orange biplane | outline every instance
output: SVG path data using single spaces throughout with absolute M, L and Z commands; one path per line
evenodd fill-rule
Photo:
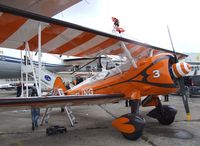
M 28 106 L 32 107 L 36 106 L 51 106 L 55 105 L 60 106 L 67 105 L 98 104 L 118 101 L 122 98 L 131 100 L 131 112 L 120 117 L 114 120 L 111 124 L 115 127 L 128 139 L 135 140 L 141 137 L 143 129 L 145 125 L 145 120 L 139 113 L 140 106 L 156 106 L 153 110 L 148 113 L 149 116 L 157 119 L 162 124 L 167 125 L 171 124 L 174 120 L 177 110 L 167 105 L 162 105 L 158 95 L 165 95 L 175 92 L 180 87 L 182 92 L 183 100 L 187 115 L 189 120 L 190 115 L 187 97 L 184 91 L 184 87 L 183 76 L 190 72 L 190 65 L 184 62 L 178 62 L 178 60 L 187 56 L 183 54 L 178 53 L 128 39 L 90 29 L 77 25 L 24 11 L 0 5 L 0 46 L 21 50 L 25 48 L 24 42 L 28 43 L 31 51 L 38 51 L 38 45 L 41 45 L 41 51 L 48 53 L 61 54 L 79 56 L 88 56 L 88 57 L 104 55 L 117 55 L 123 57 L 126 61 L 112 69 L 103 71 L 97 74 L 68 90 L 64 86 L 61 80 L 56 80 L 54 84 L 54 89 L 62 88 L 66 95 L 61 97 L 57 96 L 22 98 L 10 98 L 0 99 L 0 107 L 9 107 Z M 115 31 L 120 33 L 124 31 L 119 25 L 118 19 L 113 18 Z M 41 27 L 41 40 L 38 40 L 39 33 L 37 33 L 39 24 Z M 145 96 L 145 100 L 141 101 L 141 96 Z

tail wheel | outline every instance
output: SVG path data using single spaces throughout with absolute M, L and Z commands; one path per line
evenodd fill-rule
M 142 136 L 144 125 L 145 127 L 145 120 L 142 116 L 133 114 L 128 114 L 124 115 L 120 117 L 113 121 L 113 126 L 117 128 L 122 134 L 126 139 L 131 140 L 136 140 Z M 130 130 L 130 127 L 133 127 L 134 130 L 131 131 L 131 130 L 128 131 L 129 128 Z M 126 121 L 121 119 L 127 119 Z M 118 123 L 121 122 L 120 124 Z

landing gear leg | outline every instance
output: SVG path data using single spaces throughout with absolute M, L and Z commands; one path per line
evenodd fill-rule
M 158 105 L 155 107 L 157 108 L 155 108 L 147 114 L 150 117 L 157 119 L 159 122 L 160 123 L 164 125 L 169 125 L 174 122 L 175 116 L 177 112 L 177 111 L 174 107 L 167 105 L 162 105 L 161 101 L 159 99 Z
M 139 116 L 139 112 L 140 100 L 131 100 L 131 113 L 123 115 L 120 117 L 116 119 L 112 122 L 112 125 L 120 131 L 124 137 L 130 140 L 136 140 L 142 136 L 143 129 L 145 125 L 145 120 L 140 114 Z
M 134 114 L 139 114 L 139 112 L 140 100 L 130 100 L 131 108 L 131 113 Z

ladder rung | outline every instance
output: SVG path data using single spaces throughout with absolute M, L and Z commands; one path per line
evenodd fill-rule
M 70 122 L 71 126 L 74 126 L 75 122 L 76 124 L 76 119 L 74 115 L 73 114 L 72 110 L 71 110 L 70 106 L 66 106 L 64 107 L 66 115 L 68 118 Z M 49 117 L 50 119 L 50 114 L 52 110 L 52 108 L 46 108 L 45 113 L 43 117 L 43 119 L 42 124 L 44 120 L 46 122 L 48 122 Z M 52 95 L 54 95 L 58 93 L 60 96 L 63 96 L 59 94 L 62 94 L 62 90 L 61 92 L 62 89 L 58 89 L 61 91 L 59 92 L 57 91 L 56 93 L 55 89 L 52 93 Z

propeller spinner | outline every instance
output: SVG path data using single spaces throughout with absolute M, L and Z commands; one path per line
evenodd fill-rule
M 183 62 L 180 62 L 176 63 L 172 65 L 172 69 L 173 75 L 177 78 L 183 77 L 187 75 L 191 70 L 191 68 L 190 64 Z

